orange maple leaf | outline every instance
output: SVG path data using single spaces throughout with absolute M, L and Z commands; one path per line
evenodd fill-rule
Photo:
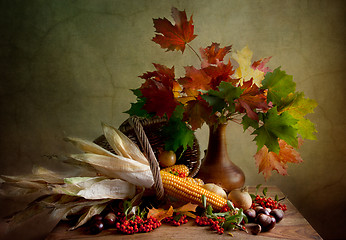
M 211 43 L 213 44 L 203 49 L 202 47 L 200 50 L 200 52 L 203 60 L 206 61 L 207 64 L 216 64 L 223 61 L 223 59 L 225 56 L 225 55 L 229 53 L 232 46 L 227 46 L 223 48 L 218 47 L 221 45 L 218 43 Z
M 185 11 L 180 11 L 176 8 L 172 8 L 172 16 L 175 22 L 174 26 L 170 21 L 165 18 L 153 19 L 154 25 L 158 34 L 151 40 L 159 44 L 163 48 L 167 48 L 167 50 L 180 50 L 184 52 L 186 44 L 192 41 L 197 35 L 194 35 L 194 27 L 192 17 L 192 15 L 188 21 Z
M 279 142 L 280 149 L 279 154 L 272 152 L 268 152 L 268 148 L 265 146 L 256 153 L 254 157 L 257 165 L 259 169 L 259 173 L 262 171 L 266 181 L 271 175 L 271 171 L 276 170 L 279 174 L 283 175 L 287 175 L 287 167 L 288 169 L 287 163 L 299 163 L 303 161 L 300 155 L 293 147 L 289 145 L 284 141 L 280 139 Z M 299 147 L 302 143 L 302 139 L 299 139 Z
M 234 79 L 230 76 L 234 73 L 230 60 L 229 60 L 227 64 L 222 63 L 224 62 L 220 62 L 215 66 L 213 65 L 203 68 L 203 70 L 211 79 L 209 84 L 209 88 L 216 90 L 222 81 L 223 82 L 230 82 L 234 85 L 240 80 L 238 79 Z
M 151 217 L 150 216 L 155 218 L 159 221 L 167 217 L 171 217 L 173 215 L 174 211 L 173 207 L 172 206 L 167 210 L 160 208 L 159 209 L 153 208 L 149 209 L 147 216 L 147 217 Z
M 210 85 L 211 77 L 206 74 L 203 69 L 196 69 L 195 67 L 191 66 L 187 66 L 186 68 L 185 66 L 186 75 L 185 73 L 185 78 L 180 79 L 180 83 L 184 86 L 184 88 L 190 89 L 201 90 L 208 90 L 210 89 Z

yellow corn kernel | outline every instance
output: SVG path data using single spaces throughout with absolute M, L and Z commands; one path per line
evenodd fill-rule
M 189 175 L 189 169 L 186 165 L 182 164 L 178 164 L 180 165 L 175 165 L 162 169 L 162 171 L 171 172 L 175 172 L 184 173 L 186 177 Z
M 202 179 L 196 178 L 186 177 L 186 181 L 193 183 L 199 186 L 203 186 L 204 185 L 204 181 Z
M 165 193 L 180 200 L 187 202 L 190 202 L 194 204 L 198 204 L 199 206 L 203 207 L 202 200 L 202 195 L 205 195 L 207 203 L 207 205 L 211 205 L 215 210 L 221 210 L 227 203 L 226 199 L 223 198 L 218 195 L 207 190 L 196 184 L 189 182 L 185 178 L 181 178 L 163 170 L 160 171 Z

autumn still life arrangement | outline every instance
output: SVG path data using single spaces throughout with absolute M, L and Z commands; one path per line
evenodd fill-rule
M 172 7 L 173 23 L 165 18 L 153 19 L 156 33 L 152 40 L 168 51 L 181 51 L 184 55 L 187 48 L 198 57 L 201 66 L 185 66 L 185 76 L 176 77 L 174 68 L 155 63 L 154 70 L 147 72 L 139 77 L 145 81 L 138 89 L 132 90 L 137 98 L 128 111 L 133 128 L 144 119 L 163 122 L 158 131 L 162 139 L 162 146 L 150 153 L 154 143 L 149 142 L 149 151 L 145 144 L 135 143 L 125 132 L 103 123 L 103 137 L 107 145 L 72 137 L 66 139 L 83 152 L 62 158 L 62 161 L 76 169 L 75 175 L 69 176 L 40 167 L 34 167 L 32 175 L 18 176 L 1 176 L 2 180 L 1 194 L 6 197 L 31 197 L 35 199 L 26 208 L 10 217 L 7 221 L 9 237 L 36 215 L 45 212 L 45 228 L 40 228 L 32 238 L 42 237 L 46 235 L 62 220 L 69 220 L 75 224 L 70 229 L 85 228 L 93 235 L 107 228 L 115 233 L 131 234 L 150 232 L 164 224 L 179 226 L 192 219 L 199 226 L 206 226 L 221 235 L 224 231 L 239 230 L 256 234 L 262 231 L 269 231 L 282 219 L 287 208 L 278 198 L 267 195 L 267 188 L 262 189 L 263 194 L 259 194 L 261 185 L 257 186 L 256 193 L 249 194 L 243 186 L 245 179 L 243 175 L 234 183 L 228 183 L 197 173 L 205 168 L 209 172 L 216 172 L 211 168 L 222 149 L 217 145 L 226 145 L 221 141 L 227 122 L 234 122 L 242 126 L 245 131 L 252 134 L 257 145 L 257 152 L 254 157 L 260 173 L 268 180 L 273 169 L 282 175 L 287 175 L 287 163 L 298 163 L 302 160 L 297 150 L 305 139 L 315 140 L 315 126 L 305 115 L 312 112 L 317 105 L 315 101 L 305 97 L 303 92 L 297 92 L 294 79 L 279 67 L 273 70 L 266 66 L 271 57 L 252 62 L 252 52 L 248 47 L 231 54 L 231 46 L 221 47 L 219 43 L 213 43 L 205 48 L 200 48 L 199 53 L 189 44 L 196 38 L 192 16 L 188 19 L 185 12 Z M 198 147 L 194 133 L 205 123 L 209 126 L 210 133 L 209 144 L 205 158 L 197 167 L 188 166 L 182 159 L 191 158 L 186 152 Z M 249 222 L 256 223 L 251 231 L 246 227 Z M 215 173 L 222 176 L 223 168 Z M 203 163 L 208 161 L 209 167 Z M 139 136 L 141 131 L 135 131 Z

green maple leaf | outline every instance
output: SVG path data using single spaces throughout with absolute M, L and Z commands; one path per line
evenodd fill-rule
M 287 75 L 285 71 L 281 71 L 279 66 L 279 68 L 277 68 L 272 72 L 268 72 L 265 76 L 264 80 L 262 82 L 262 88 L 268 90 L 267 97 L 267 101 L 270 102 L 270 101 L 279 107 L 283 104 L 283 99 L 287 98 L 288 95 L 294 93 L 296 85 L 291 75 Z
M 202 98 L 207 101 L 209 105 L 213 107 L 213 113 L 217 112 L 221 112 L 225 109 L 227 109 L 232 114 L 235 110 L 235 105 L 234 100 L 238 98 L 239 98 L 243 91 L 241 88 L 233 86 L 232 83 L 228 82 L 221 82 L 218 88 L 218 92 L 217 90 L 210 90 L 203 93 L 207 93 L 203 95 L 202 94 Z
M 131 116 L 135 116 L 148 118 L 152 117 L 152 114 L 150 114 L 142 107 L 145 105 L 146 101 L 146 99 L 142 97 L 142 94 L 140 90 L 138 89 L 131 89 L 131 90 L 137 97 L 136 101 L 135 103 L 131 103 L 131 105 L 130 109 L 124 112 L 125 113 L 129 114 Z
M 278 142 L 279 138 L 285 141 L 290 145 L 294 147 L 298 146 L 297 134 L 297 130 L 294 126 L 296 125 L 297 121 L 296 119 L 292 117 L 289 113 L 285 112 L 278 114 L 276 106 L 267 112 L 260 114 L 260 118 L 263 122 L 263 125 L 255 130 L 252 134 L 257 135 L 254 140 L 255 140 L 259 150 L 265 145 L 267 146 L 268 150 L 277 153 L 279 153 L 280 148 Z
M 242 123 L 243 127 L 243 130 L 246 131 L 250 126 L 254 128 L 255 129 L 256 129 L 260 126 L 259 125 L 257 121 L 252 119 L 249 117 L 247 116 L 249 115 L 244 115 L 242 119 L 241 125 Z
M 171 150 L 175 152 L 181 147 L 185 150 L 186 150 L 188 146 L 193 147 L 194 139 L 195 138 L 194 133 L 186 124 L 183 120 L 182 121 L 184 109 L 182 105 L 179 105 L 175 110 L 172 115 L 167 125 L 163 127 L 162 132 L 164 136 L 165 136 L 167 140 L 165 142 L 165 149 L 167 150 Z
M 318 131 L 316 130 L 314 125 L 310 120 L 305 118 L 305 114 L 313 113 L 314 108 L 317 106 L 317 102 L 314 100 L 306 98 L 305 97 L 303 92 L 298 92 L 300 93 L 293 94 L 287 97 L 286 101 L 284 101 L 285 103 L 281 108 L 280 112 L 287 112 L 293 117 L 298 120 L 297 124 L 295 126 L 297 129 L 299 134 L 305 139 L 315 140 L 316 138 L 317 137 L 313 134 Z

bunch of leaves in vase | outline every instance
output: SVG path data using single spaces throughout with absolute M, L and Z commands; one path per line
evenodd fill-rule
M 185 12 L 172 7 L 172 15 L 175 25 L 165 18 L 153 19 L 156 34 L 152 40 L 168 51 L 181 51 L 183 54 L 187 45 L 198 57 L 201 63 L 199 67 L 185 66 L 185 75 L 176 78 L 174 68 L 154 63 L 155 70 L 147 72 L 140 76 L 144 81 L 140 88 L 133 90 L 137 100 L 126 113 L 143 117 L 151 117 L 156 116 L 168 118 L 168 125 L 163 129 L 163 133 L 167 136 L 166 149 L 176 151 L 180 146 L 185 149 L 193 144 L 194 131 L 199 128 L 205 123 L 211 126 L 233 121 L 243 125 L 243 129 L 251 131 L 258 148 L 255 157 L 257 166 L 267 179 L 271 175 L 271 171 L 275 170 L 282 175 L 287 175 L 287 162 L 297 163 L 303 161 L 296 150 L 301 144 L 303 139 L 315 139 L 315 128 L 313 123 L 304 116 L 312 111 L 318 104 L 313 100 L 306 98 L 303 92 L 296 92 L 296 85 L 292 77 L 279 68 L 272 70 L 265 66 L 271 58 L 265 58 L 252 62 L 252 52 L 246 47 L 232 54 L 231 58 L 225 58 L 231 51 L 231 46 L 220 47 L 220 43 L 213 43 L 205 48 L 200 48 L 200 56 L 189 43 L 196 38 L 192 17 L 188 19 Z M 233 66 L 235 60 L 237 68 Z

